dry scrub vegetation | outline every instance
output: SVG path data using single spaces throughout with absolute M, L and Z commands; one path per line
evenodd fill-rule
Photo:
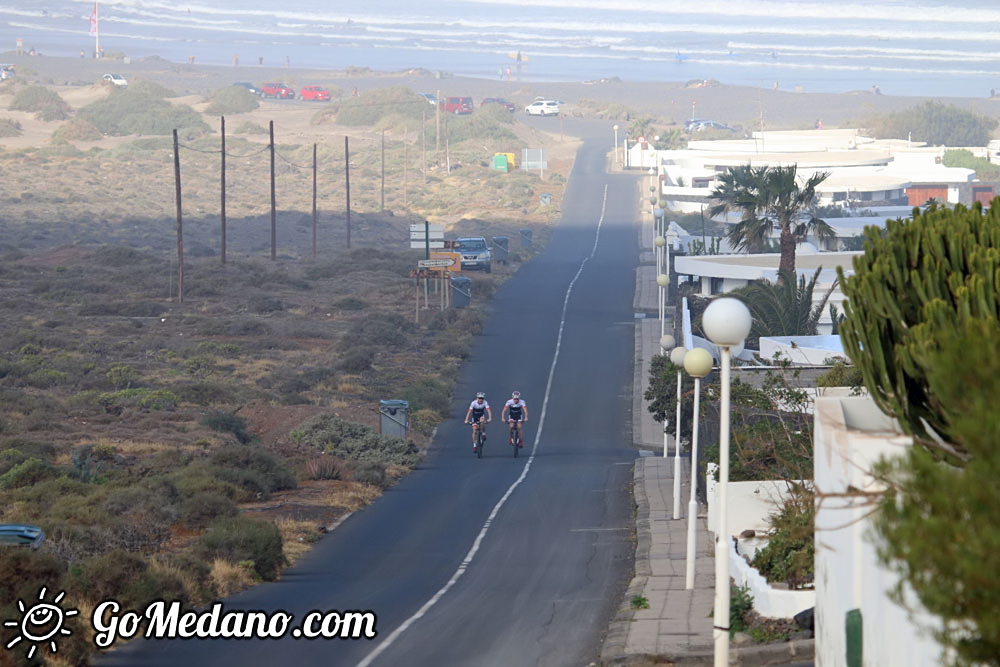
M 64 591 L 81 610 L 110 597 L 133 609 L 161 597 L 199 605 L 264 580 L 274 580 L 340 517 L 369 503 L 418 462 L 434 427 L 446 414 L 458 365 L 467 357 L 494 288 L 535 251 L 518 248 L 518 228 L 533 228 L 537 248 L 547 239 L 573 156 L 569 142 L 550 156 L 551 177 L 489 169 L 493 150 L 513 151 L 542 139 L 498 113 L 449 120 L 448 152 L 434 150 L 433 118 L 417 126 L 422 113 L 382 113 L 410 107 L 398 90 L 377 103 L 343 100 L 325 110 L 291 108 L 289 118 L 277 121 L 277 261 L 270 260 L 269 159 L 265 130 L 277 107 L 269 103 L 229 118 L 230 126 L 249 128 L 252 133 L 227 137 L 227 262 L 221 263 L 218 118 L 227 94 L 209 100 L 176 98 L 160 86 L 131 84 L 127 91 L 89 85 L 87 95 L 19 80 L 0 85 L 0 103 L 11 115 L 0 126 L 19 127 L 37 144 L 0 152 L 3 184 L 0 230 L 0 522 L 39 524 L 48 536 L 42 550 L 0 548 L 0 617 L 15 618 L 17 599 L 35 599 L 41 586 Z M 426 310 L 415 324 L 411 271 L 421 254 L 407 248 L 408 225 L 426 218 L 446 223 L 451 237 L 468 234 L 511 236 L 512 263 L 473 277 L 473 304 L 468 309 Z M 184 228 L 184 299 L 177 300 L 177 236 L 170 129 L 180 125 Z M 407 442 L 376 433 L 379 399 L 409 399 L 412 429 Z M 352 249 L 346 249 L 343 135 L 351 136 Z M 83 620 L 58 653 L 70 665 L 89 661 Z M 319 155 L 317 253 L 312 258 L 312 143 Z M 385 211 L 382 207 L 381 132 L 385 131 Z M 539 193 L 551 192 L 554 204 L 541 207 Z M 21 658 L 4 651 L 0 664 Z M 64 98 L 87 101 L 64 107 Z M 337 117 L 350 112 L 350 127 Z M 426 133 L 426 163 L 420 134 Z

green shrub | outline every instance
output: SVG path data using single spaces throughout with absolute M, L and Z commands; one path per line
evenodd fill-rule
M 133 134 L 150 135 L 171 135 L 175 128 L 181 137 L 190 140 L 211 130 L 199 114 L 189 107 L 176 105 L 138 90 L 115 90 L 105 99 L 93 103 L 78 110 L 78 116 L 90 122 L 103 134 L 111 136 L 121 136 Z
M 220 493 L 212 491 L 200 491 L 183 501 L 180 508 L 180 517 L 183 523 L 190 528 L 201 529 L 205 527 L 214 520 L 221 517 L 230 517 L 236 515 L 238 511 L 236 504 L 231 499 Z
M 215 431 L 229 433 L 233 434 L 239 442 L 244 444 L 249 443 L 252 439 L 252 435 L 247 432 L 247 423 L 246 419 L 235 414 L 225 412 L 218 411 L 207 414 L 202 418 L 201 423 Z
M 334 104 L 330 113 L 336 113 L 336 122 L 341 125 L 362 126 L 372 126 L 379 122 L 384 115 L 396 114 L 414 121 L 420 121 L 423 113 L 428 107 L 427 100 L 401 85 L 380 89 L 366 91 L 364 96 L 346 98 Z
M 155 390 L 138 388 L 101 393 L 98 397 L 98 403 L 108 412 L 116 413 L 127 407 L 137 407 L 145 411 L 171 411 L 177 408 L 180 399 L 173 392 L 166 390 Z
M 342 355 L 338 363 L 338 369 L 347 373 L 361 373 L 371 369 L 375 355 L 375 351 L 372 348 L 366 347 L 350 349 Z
M 128 89 L 132 94 L 139 94 L 159 99 L 179 97 L 176 92 L 156 82 L 146 79 L 135 79 L 130 82 Z
M 214 451 L 210 457 L 210 461 L 217 469 L 216 473 L 218 477 L 259 494 L 266 499 L 273 491 L 296 488 L 297 484 L 294 474 L 281 459 L 266 450 L 254 446 L 230 445 Z
M 139 379 L 139 373 L 133 366 L 126 364 L 115 364 L 107 371 L 106 376 L 109 382 L 113 385 L 116 390 L 124 389 L 128 388 Z
M 141 555 L 120 550 L 115 550 L 98 556 L 90 558 L 71 569 L 70 575 L 79 591 L 90 600 L 97 601 L 115 599 L 130 608 L 132 606 L 123 599 L 123 594 L 131 582 L 145 572 L 149 566 Z
M 420 378 L 402 389 L 400 393 L 402 398 L 409 402 L 411 410 L 431 409 L 442 415 L 446 415 L 449 411 L 451 395 L 451 387 L 440 380 L 429 378 Z
M 378 462 L 362 462 L 354 471 L 352 477 L 354 481 L 382 488 L 386 486 L 387 477 L 384 466 Z
M 730 633 L 731 637 L 735 632 L 744 632 L 747 628 L 746 617 L 753 608 L 753 597 L 747 584 L 740 586 L 734 586 L 730 588 Z
M 216 404 L 230 404 L 236 402 L 237 388 L 226 384 L 206 381 L 195 381 L 177 386 L 173 390 L 181 401 L 203 406 L 208 406 Z
M 752 564 L 768 581 L 784 581 L 792 588 L 800 588 L 814 580 L 815 530 L 815 493 L 811 489 L 801 485 L 792 485 L 791 492 L 777 512 L 769 517 L 768 522 L 770 526 L 767 545 L 756 553 Z
M 21 125 L 17 120 L 8 118 L 0 118 L 0 137 L 8 138 L 11 137 L 19 137 L 23 135 L 23 130 Z
M 272 580 L 276 579 L 280 569 L 286 562 L 284 555 L 281 535 L 277 527 L 270 522 L 242 517 L 217 519 L 209 527 L 207 533 L 199 538 L 194 547 L 195 553 L 208 562 L 218 558 L 234 563 L 252 560 L 254 572 L 263 580 Z
M 363 310 L 369 307 L 369 305 L 365 300 L 352 296 L 347 296 L 336 301 L 332 304 L 334 309 L 352 311 Z
M 15 448 L 11 448 L 0 451 L 0 475 L 7 473 L 13 467 L 22 463 L 28 459 L 29 455 Z
M 305 422 L 289 433 L 289 438 L 294 442 L 315 447 L 320 450 L 346 460 L 375 462 L 408 466 L 415 465 L 419 460 L 419 449 L 411 442 L 406 442 L 401 439 L 377 434 L 368 426 L 348 422 L 334 415 L 320 415 Z
M 56 476 L 57 473 L 50 463 L 38 458 L 30 458 L 11 467 L 7 472 L 0 476 L 0 489 L 12 489 L 35 485 L 39 482 Z
M 267 134 L 269 129 L 257 123 L 250 121 L 245 121 L 233 130 L 233 134 Z
M 378 313 L 365 318 L 355 323 L 348 332 L 345 342 L 351 347 L 376 345 L 393 346 L 403 345 L 406 341 L 406 333 L 411 332 L 414 327 L 413 323 L 396 313 Z
M 47 121 L 62 120 L 69 116 L 70 107 L 58 94 L 43 86 L 34 85 L 24 88 L 15 94 L 9 106 L 10 110 L 33 112 L 38 119 Z
M 205 108 L 205 113 L 216 116 L 222 116 L 248 112 L 257 109 L 260 104 L 258 98 L 243 86 L 233 86 L 221 88 L 212 94 L 209 105 Z

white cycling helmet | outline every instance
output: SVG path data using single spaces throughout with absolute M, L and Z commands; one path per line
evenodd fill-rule
M 520 392 L 516 390 L 512 392 L 512 398 L 515 399 L 519 399 L 520 397 Z
M 479 398 L 485 398 L 486 396 L 487 395 L 483 392 L 477 392 L 476 396 L 477 400 Z

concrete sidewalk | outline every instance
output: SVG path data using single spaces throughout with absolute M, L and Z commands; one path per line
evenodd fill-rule
M 673 419 L 665 441 L 668 457 L 664 457 L 664 429 L 649 412 L 644 398 L 652 356 L 659 354 L 660 326 L 653 254 L 653 226 L 648 210 L 643 216 L 640 238 L 640 265 L 637 270 L 634 309 L 636 316 L 633 401 L 633 442 L 640 455 L 634 467 L 634 497 L 636 505 L 636 540 L 635 573 L 616 616 L 609 626 L 601 652 L 601 665 L 712 665 L 714 652 L 713 615 L 715 586 L 714 563 L 714 535 L 707 530 L 705 505 L 698 505 L 694 589 L 686 590 L 687 514 L 690 491 L 690 456 L 682 451 L 679 521 L 673 519 L 674 456 Z M 812 639 L 801 642 L 730 648 L 730 665 L 760 666 L 785 664 L 811 657 Z M 634 608 L 631 601 L 645 599 L 649 608 Z M 673 330 L 668 320 L 665 330 Z

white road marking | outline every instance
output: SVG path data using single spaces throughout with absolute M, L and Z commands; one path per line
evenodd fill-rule
M 358 663 L 358 667 L 368 667 L 376 658 L 393 644 L 397 638 L 432 608 L 456 583 L 462 577 L 476 555 L 489 529 L 500 510 L 514 491 L 525 479 L 535 458 L 543 429 L 555 369 L 561 347 L 569 300 L 574 286 L 588 261 L 593 258 L 596 252 L 604 219 L 607 200 L 607 185 L 605 185 L 600 216 L 596 230 L 594 243 L 590 255 L 583 259 L 577 272 L 569 284 L 565 294 L 554 354 L 551 363 L 538 426 L 530 455 L 520 475 L 510 486 L 494 507 L 459 567 L 453 574 L 447 583 L 397 628 L 365 658 Z

